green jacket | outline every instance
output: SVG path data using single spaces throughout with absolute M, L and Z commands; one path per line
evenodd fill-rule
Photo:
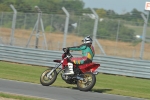
M 78 51 L 82 51 L 82 56 L 89 58 L 91 60 L 93 60 L 93 58 L 95 54 L 94 47 L 92 45 L 88 44 L 81 44 L 83 45 L 73 47 L 69 47 L 69 50 Z

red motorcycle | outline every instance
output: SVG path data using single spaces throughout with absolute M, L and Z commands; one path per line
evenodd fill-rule
M 69 60 L 72 56 L 73 57 L 70 53 L 70 51 L 67 51 L 66 48 L 63 48 L 64 54 L 63 52 L 62 59 L 63 60 L 54 60 L 54 62 L 58 63 L 55 65 L 57 66 L 51 69 L 50 68 L 44 71 L 41 76 L 40 79 L 40 83 L 44 86 L 48 86 L 54 83 L 57 78 L 57 76 L 61 71 L 61 76 L 64 81 L 69 84 L 77 84 L 77 88 L 82 91 L 87 91 L 91 90 L 94 86 L 96 82 L 96 75 L 99 73 L 95 70 L 100 66 L 100 64 L 94 63 L 94 62 L 86 64 L 76 65 L 77 64 L 72 65 L 74 66 L 73 70 L 74 68 L 74 74 L 72 75 L 66 75 L 64 74 L 68 67 L 68 58 Z M 59 68 L 60 65 L 62 65 L 62 68 Z

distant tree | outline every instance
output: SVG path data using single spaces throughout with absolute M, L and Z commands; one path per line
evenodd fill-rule
M 15 5 L 15 9 L 16 7 L 17 11 L 21 12 L 25 12 L 23 13 L 27 12 L 31 12 L 32 8 L 28 3 L 24 2 L 24 0 L 16 0 Z
M 2 4 L 0 4 L 0 10 L 1 12 L 10 11 L 10 7 L 6 5 Z
M 103 9 L 97 9 L 96 12 L 100 18 L 102 18 L 106 17 L 107 12 Z
M 17 1 L 15 0 L 2 0 L 2 3 L 5 5 L 10 6 L 8 5 L 13 4 Z
M 118 26 L 118 22 L 114 20 L 105 20 L 101 22 L 100 23 L 98 27 L 98 32 L 97 33 L 98 37 L 105 39 L 109 39 L 114 40 L 116 39 L 117 30 Z M 130 29 L 126 27 L 122 24 L 120 23 L 119 35 L 119 39 L 122 41 L 126 41 L 127 42 L 133 39 L 134 39 L 135 35 L 134 37 L 134 30 Z
M 131 13 L 132 19 L 130 20 L 135 21 L 137 21 L 137 19 L 141 19 L 142 18 L 141 15 L 142 12 L 138 11 L 137 9 L 133 9 L 130 13 Z
M 128 42 L 132 42 L 130 41 L 135 40 L 134 30 L 128 28 L 124 26 L 123 25 L 120 29 L 120 31 L 119 38 L 123 41 Z
M 112 10 L 107 10 L 106 13 L 107 13 L 107 17 L 110 18 L 116 18 L 116 15 L 119 15 Z
M 4 11 L 9 12 L 7 11 L 12 11 L 10 7 L 10 4 L 14 4 L 15 1 L 13 0 L 0 0 L 0 11 Z
M 3 3 L 4 1 L 5 0 L 0 0 L 0 3 Z
M 84 2 L 80 0 L 73 0 L 67 1 L 63 0 L 65 1 L 61 3 L 61 7 L 65 7 L 66 9 L 70 11 L 70 13 L 75 14 L 80 14 L 82 11 L 84 6 Z
M 42 10 L 43 12 L 50 13 L 58 13 L 56 14 L 61 13 L 63 13 L 62 8 L 63 7 L 64 7 L 69 11 L 72 13 L 77 13 L 78 11 L 83 9 L 84 5 L 83 1 L 79 0 L 43 0 L 41 3 L 40 1 L 38 5 Z

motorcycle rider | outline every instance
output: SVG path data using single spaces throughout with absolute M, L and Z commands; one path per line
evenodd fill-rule
M 74 74 L 73 67 L 73 63 L 76 64 L 82 64 L 91 63 L 95 54 L 94 47 L 92 45 L 92 40 L 90 36 L 88 36 L 83 39 L 85 40 L 82 40 L 83 44 L 79 46 L 69 47 L 68 46 L 67 50 L 78 51 L 82 51 L 82 57 L 74 57 L 70 58 L 70 62 L 68 64 L 68 69 L 69 70 L 65 71 L 65 75 L 73 75 Z

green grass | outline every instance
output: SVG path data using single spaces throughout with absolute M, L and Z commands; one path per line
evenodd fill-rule
M 150 99 L 150 80 L 148 79 L 144 79 L 129 77 L 113 75 L 100 74 L 98 75 L 97 76 L 97 80 L 96 84 L 92 90 L 93 91 L 100 93 L 105 93 L 121 95 L 128 96 L 143 98 Z M 0 78 L 15 80 L 28 82 L 37 83 L 39 84 L 40 82 L 39 81 L 40 75 L 41 75 L 43 71 L 47 69 L 47 67 L 33 66 L 28 65 L 11 63 L 7 62 L 0 62 Z M 66 83 L 61 79 L 60 75 L 59 75 L 56 81 L 53 85 L 54 86 L 69 88 L 76 88 L 76 85 L 70 85 Z
M 135 26 L 127 24 L 125 26 L 129 28 L 134 30 L 135 31 L 135 35 L 142 35 L 143 33 L 143 26 Z M 150 30 L 150 27 L 147 27 L 147 31 L 146 36 L 149 37 L 150 37 L 150 32 L 149 34 Z
M 30 97 L 18 95 L 6 93 L 1 93 L 0 91 L 0 97 L 7 98 L 11 99 L 9 98 L 13 99 L 20 100 L 47 100 L 45 99 L 38 98 L 32 97 Z

